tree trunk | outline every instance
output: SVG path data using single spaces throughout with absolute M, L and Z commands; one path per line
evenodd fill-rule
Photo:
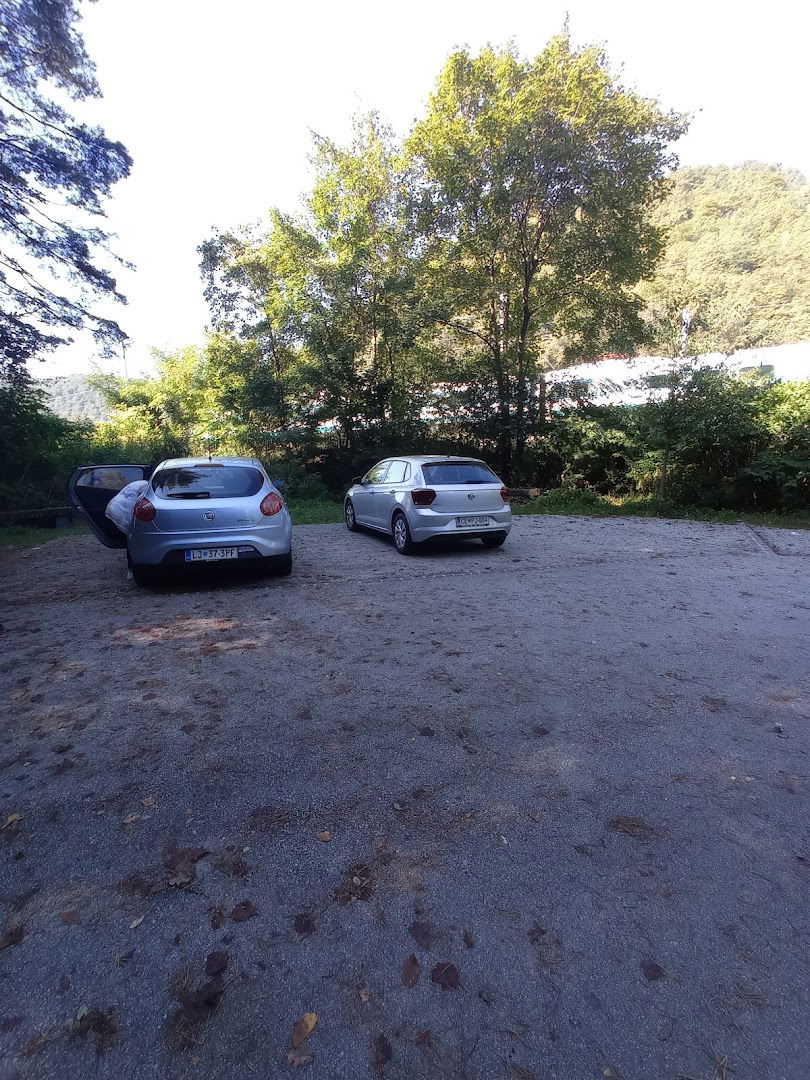
M 666 491 L 667 475 L 669 452 L 669 448 L 665 447 L 664 451 L 660 476 L 659 481 L 659 488 L 658 497 L 660 502 L 664 502 Z

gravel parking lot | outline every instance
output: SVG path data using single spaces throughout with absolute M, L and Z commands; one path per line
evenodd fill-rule
M 358 1078 L 805 1080 L 810 1073 L 810 811 L 809 807 L 810 533 L 652 520 L 520 517 L 505 548 L 489 552 L 476 543 L 400 558 L 386 539 L 330 526 L 299 527 L 295 534 L 292 578 L 189 584 L 145 593 L 126 580 L 123 556 L 86 537 L 2 557 L 2 669 L 0 1075 L 22 1078 L 269 1078 L 297 1069 L 310 1079 Z

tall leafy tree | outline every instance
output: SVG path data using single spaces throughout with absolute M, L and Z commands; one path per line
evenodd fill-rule
M 514 50 L 453 53 L 442 71 L 426 117 L 416 125 L 407 145 L 419 187 L 415 214 L 423 240 L 423 281 L 444 323 L 474 343 L 497 393 L 499 465 L 504 475 L 519 475 L 528 436 L 543 416 L 542 373 L 553 357 L 580 358 L 630 348 L 646 337 L 635 285 L 651 272 L 662 248 L 661 231 L 650 222 L 650 211 L 664 193 L 664 176 L 672 161 L 668 147 L 686 128 L 682 116 L 663 113 L 657 104 L 626 89 L 612 76 L 604 55 L 597 48 L 575 49 L 564 32 L 532 61 L 523 61 Z
M 94 221 L 103 215 L 102 203 L 114 183 L 127 175 L 132 162 L 123 144 L 110 140 L 101 129 L 75 121 L 63 102 L 101 96 L 78 26 L 77 0 L 0 0 L 0 304 L 0 372 L 10 381 L 25 380 L 25 362 L 69 339 L 70 332 L 89 328 L 104 352 L 125 339 L 117 323 L 91 311 L 91 304 L 103 296 L 122 300 L 112 273 L 102 265 L 108 235 Z
M 362 428 L 365 440 L 391 445 L 418 412 L 412 392 L 416 339 L 425 321 L 415 291 L 402 190 L 407 179 L 391 135 L 374 113 L 357 119 L 353 141 L 347 147 L 317 137 L 314 156 L 315 182 L 302 216 L 272 213 L 269 232 L 262 238 L 245 231 L 217 235 L 200 247 L 206 292 L 216 329 L 260 344 L 262 357 L 285 360 L 275 373 L 284 379 L 290 404 L 298 403 L 298 419 L 335 422 L 346 448 L 353 449 Z

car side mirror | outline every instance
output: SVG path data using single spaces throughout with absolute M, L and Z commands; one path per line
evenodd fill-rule
M 363 477 L 357 476 L 352 478 L 351 485 L 358 485 L 356 484 L 363 485 Z

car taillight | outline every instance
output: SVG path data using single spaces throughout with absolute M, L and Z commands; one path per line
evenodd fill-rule
M 133 508 L 133 514 L 135 518 L 141 521 L 148 522 L 153 521 L 156 516 L 156 509 L 152 503 L 146 498 L 142 496 L 135 504 Z
M 502 487 L 500 491 L 500 495 L 504 503 L 508 503 L 510 498 L 510 489 L 506 487 Z
M 430 506 L 436 497 L 436 492 L 432 489 L 418 489 L 411 492 L 414 505 L 419 506 Z
M 263 499 L 260 505 L 261 513 L 266 516 L 272 516 L 282 510 L 284 505 L 282 499 L 276 493 L 271 492 Z

